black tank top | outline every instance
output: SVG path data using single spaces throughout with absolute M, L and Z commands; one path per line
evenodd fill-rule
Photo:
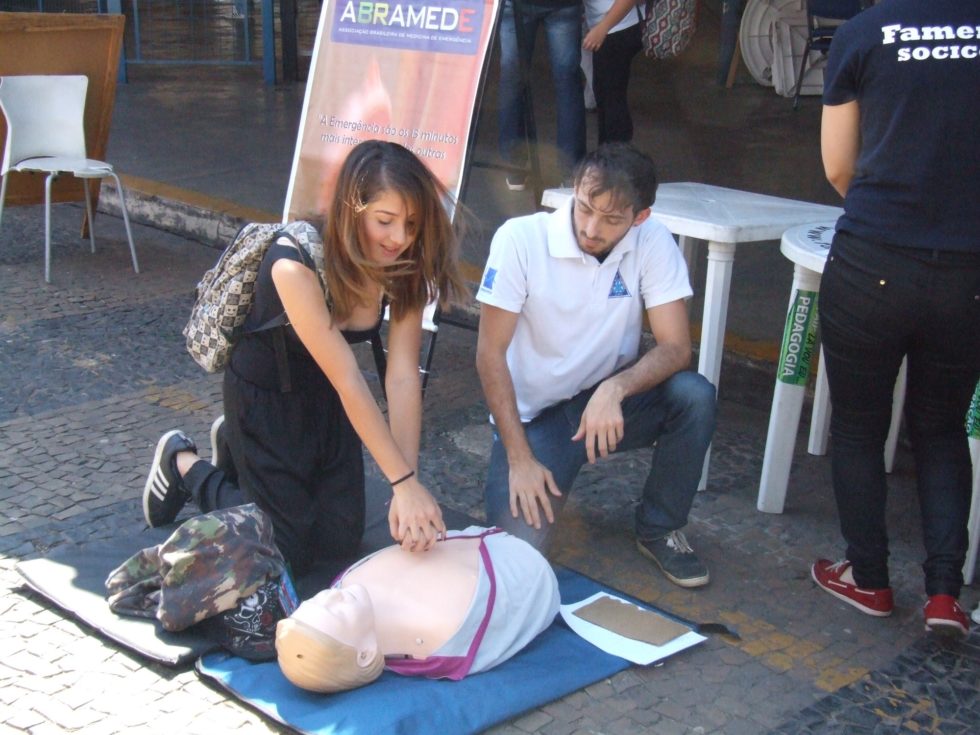
M 266 254 L 261 265 L 256 283 L 256 298 L 245 324 L 245 333 L 236 345 L 231 356 L 230 367 L 241 377 L 260 386 L 272 389 L 280 386 L 275 347 L 275 333 L 282 329 L 291 371 L 311 376 L 322 371 L 290 325 L 256 332 L 250 332 L 273 320 L 285 312 L 271 275 L 272 266 L 280 259 L 288 259 L 308 266 L 294 246 L 274 243 Z M 370 341 L 379 333 L 387 303 L 386 297 L 380 307 L 377 321 L 373 327 L 356 330 L 340 330 L 346 342 L 352 344 Z

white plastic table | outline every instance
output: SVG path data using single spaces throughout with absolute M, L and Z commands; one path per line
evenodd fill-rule
M 762 512 L 783 513 L 799 422 L 811 360 L 816 347 L 817 306 L 821 277 L 834 233 L 835 221 L 826 221 L 790 228 L 782 235 L 780 251 L 794 263 L 794 275 L 787 317 L 780 354 L 760 483 L 757 507 Z M 825 455 L 830 415 L 829 392 L 821 354 L 811 417 L 809 453 L 819 455 Z M 886 471 L 890 472 L 893 466 L 905 392 L 906 365 L 903 360 L 895 385 L 891 423 L 884 450 Z
M 654 217 L 680 238 L 680 245 L 689 264 L 692 258 L 695 239 L 707 240 L 707 264 L 698 371 L 718 387 L 723 351 L 733 262 L 737 244 L 776 240 L 790 227 L 816 221 L 836 219 L 843 213 L 840 208 L 698 183 L 683 182 L 660 184 L 652 211 Z M 558 208 L 572 195 L 572 189 L 546 189 L 542 199 L 542 206 Z M 706 486 L 711 449 L 706 456 L 699 490 Z

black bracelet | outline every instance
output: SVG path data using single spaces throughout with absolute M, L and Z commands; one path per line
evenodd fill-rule
M 402 477 L 394 481 L 391 481 L 390 484 L 393 487 L 411 478 L 415 475 L 415 471 L 411 469 L 411 471 Z

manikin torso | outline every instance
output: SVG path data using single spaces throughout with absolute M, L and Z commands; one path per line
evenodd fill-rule
M 397 546 L 388 547 L 348 572 L 338 586 L 360 585 L 366 589 L 372 601 L 378 645 L 384 656 L 409 656 L 415 658 L 426 658 L 448 641 L 463 623 L 474 597 L 480 568 L 480 538 L 461 538 L 448 543 L 439 541 L 431 550 L 421 553 L 408 552 Z

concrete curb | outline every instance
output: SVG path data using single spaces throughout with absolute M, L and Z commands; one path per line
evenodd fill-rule
M 131 221 L 180 235 L 219 249 L 224 247 L 247 222 L 275 222 L 280 220 L 280 215 L 242 206 L 230 201 L 208 196 L 192 191 L 133 176 L 120 175 L 126 191 L 127 208 Z M 121 216 L 118 191 L 112 179 L 103 183 L 98 209 L 114 216 Z

